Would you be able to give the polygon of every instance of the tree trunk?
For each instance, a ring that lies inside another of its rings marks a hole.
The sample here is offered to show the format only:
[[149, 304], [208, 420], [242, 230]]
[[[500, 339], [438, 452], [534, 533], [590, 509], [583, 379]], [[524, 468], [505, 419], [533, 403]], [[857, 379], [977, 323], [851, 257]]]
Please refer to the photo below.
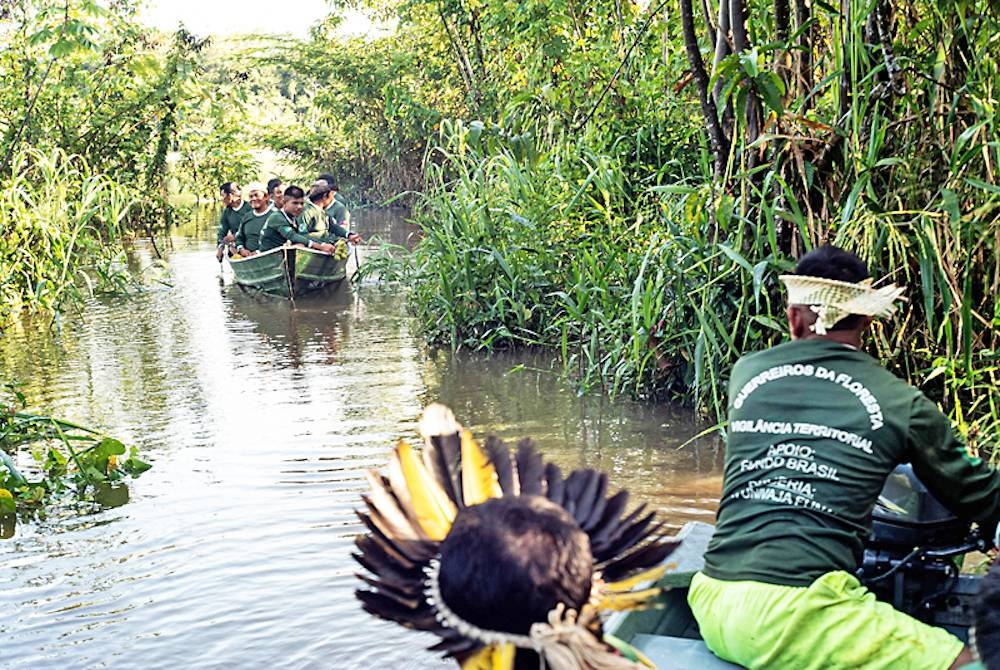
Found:
[[[714, 159], [714, 171], [716, 179], [720, 179], [724, 173], [729, 150], [729, 141], [721, 126], [715, 101], [709, 93], [709, 78], [705, 68], [697, 38], [693, 15], [692, 0], [679, 0], [681, 13], [682, 27], [686, 52], [693, 76], [697, 86], [703, 115], [709, 137]], [[725, 6], [725, 0], [721, 3]]]

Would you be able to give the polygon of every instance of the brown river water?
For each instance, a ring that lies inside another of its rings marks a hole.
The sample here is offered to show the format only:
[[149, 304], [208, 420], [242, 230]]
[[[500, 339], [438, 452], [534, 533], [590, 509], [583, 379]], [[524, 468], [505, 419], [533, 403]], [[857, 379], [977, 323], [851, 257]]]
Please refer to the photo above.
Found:
[[[432, 401], [448, 403], [477, 436], [534, 437], [546, 455], [566, 470], [585, 465], [607, 470], [614, 487], [630, 488], [634, 500], [649, 503], [675, 528], [689, 520], [711, 521], [720, 486], [721, 448], [711, 439], [680, 446], [705, 428], [687, 409], [576, 394], [550, 356], [521, 354], [483, 355], [430, 349], [423, 343], [401, 288], [365, 283], [290, 303], [244, 292], [215, 263], [211, 216], [180, 226], [164, 251], [166, 283], [137, 295], [91, 302], [80, 317], [63, 317], [53, 328], [33, 321], [0, 336], [0, 375], [22, 380], [31, 408], [98, 428], [137, 446], [154, 467], [131, 485], [131, 501], [118, 508], [61, 512], [41, 521], [19, 523], [11, 539], [0, 540], [0, 663], [9, 668], [43, 669], [94, 668], [456, 668], [424, 650], [434, 639], [367, 616], [353, 596], [359, 568], [351, 557], [365, 469], [383, 467], [397, 438], [414, 438], [421, 408]], [[361, 212], [354, 218], [361, 233], [405, 245], [412, 230], [393, 212]], [[138, 244], [135, 261], [148, 266], [153, 250]]]

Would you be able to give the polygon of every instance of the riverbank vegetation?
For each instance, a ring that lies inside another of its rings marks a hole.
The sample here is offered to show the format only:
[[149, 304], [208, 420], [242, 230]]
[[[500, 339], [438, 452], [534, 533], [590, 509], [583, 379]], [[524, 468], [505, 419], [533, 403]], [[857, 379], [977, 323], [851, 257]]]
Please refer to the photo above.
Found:
[[[249, 168], [240, 138], [225, 132], [240, 111], [206, 73], [210, 42], [181, 30], [172, 35], [152, 35], [137, 23], [137, 3], [124, 2], [13, 0], [0, 7], [0, 77], [6, 84], [0, 91], [0, 209], [3, 213], [0, 240], [0, 326], [24, 309], [53, 312], [96, 292], [120, 289], [130, 281], [122, 260], [122, 241], [138, 236], [156, 236], [170, 223], [169, 182], [172, 178], [197, 191], [213, 190], [236, 170]], [[178, 150], [186, 158], [170, 172], [168, 158]], [[207, 123], [220, 128], [218, 133], [202, 132]]]
[[[254, 149], [277, 151], [303, 175], [332, 169], [354, 200], [409, 202], [424, 239], [392, 274], [406, 277], [428, 338], [439, 345], [485, 349], [529, 345], [558, 352], [582, 389], [679, 400], [721, 419], [728, 371], [739, 355], [785, 337], [778, 275], [812, 246], [830, 241], [859, 252], [877, 275], [910, 287], [908, 308], [876, 330], [871, 352], [944, 405], [974, 445], [995, 445], [1000, 424], [996, 403], [1000, 268], [997, 106], [1000, 18], [989, 0], [874, 0], [836, 5], [785, 0], [665, 0], [652, 2], [357, 0], [351, 5], [393, 22], [392, 32], [345, 38], [335, 11], [305, 37], [261, 36], [214, 41], [183, 31], [166, 37], [137, 28], [135, 3], [15, 1], [4, 8], [3, 31], [13, 39], [0, 56], [4, 78], [18, 84], [1, 91], [3, 176], [58, 149], [101, 169], [129, 206], [119, 222], [117, 204], [92, 217], [91, 250], [169, 219], [164, 197], [172, 186], [209, 196], [218, 183], [254, 174]], [[26, 278], [3, 290], [27, 303], [39, 284]]]
[[426, 186], [415, 213], [425, 235], [412, 260], [416, 305], [432, 341], [483, 349], [532, 343], [558, 350], [583, 387], [679, 399], [721, 418], [728, 370], [741, 353], [770, 345], [785, 335], [777, 274], [792, 267], [794, 258], [821, 242], [834, 242], [862, 254], [876, 275], [910, 286], [910, 302], [898, 317], [877, 329], [872, 353], [941, 402], [973, 444], [989, 448], [997, 442], [997, 347], [1000, 229], [996, 113], [998, 16], [991, 2], [874, 2], [836, 6], [783, 2], [653, 3], [654, 5], [555, 3], [449, 5], [409, 2], [405, 22], [450, 43], [452, 60], [466, 96], [465, 122], [444, 122], [425, 159]]

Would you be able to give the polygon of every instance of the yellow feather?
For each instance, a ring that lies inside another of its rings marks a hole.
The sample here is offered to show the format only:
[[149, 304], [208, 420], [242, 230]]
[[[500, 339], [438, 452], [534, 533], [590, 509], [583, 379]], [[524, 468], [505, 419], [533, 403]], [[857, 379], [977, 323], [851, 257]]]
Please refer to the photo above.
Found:
[[488, 645], [472, 656], [466, 659], [461, 665], [461, 670], [512, 670], [514, 657], [516, 649], [513, 645], [506, 644]]
[[603, 584], [602, 591], [610, 593], [620, 593], [629, 591], [640, 584], [649, 581], [658, 581], [666, 571], [668, 567], [677, 567], [675, 564], [657, 566], [643, 571], [631, 577], [614, 582], [610, 582]]
[[479, 504], [490, 498], [500, 497], [502, 494], [495, 468], [469, 431], [462, 431], [461, 440], [462, 482], [464, 504], [468, 506]]
[[611, 593], [601, 594], [597, 599], [597, 607], [602, 610], [610, 610], [619, 611], [627, 609], [636, 609], [648, 604], [649, 601], [657, 597], [663, 591], [658, 587], [620, 594], [615, 594]]
[[445, 492], [435, 480], [409, 444], [400, 439], [397, 448], [397, 455], [413, 508], [414, 513], [420, 526], [432, 540], [440, 541], [444, 539], [450, 529], [456, 514], [456, 507], [448, 498]]

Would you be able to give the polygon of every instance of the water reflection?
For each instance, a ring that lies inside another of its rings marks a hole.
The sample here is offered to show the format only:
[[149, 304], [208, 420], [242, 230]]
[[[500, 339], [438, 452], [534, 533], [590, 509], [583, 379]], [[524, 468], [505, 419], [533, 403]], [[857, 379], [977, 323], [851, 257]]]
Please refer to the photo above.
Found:
[[[364, 615], [353, 596], [356, 566], [350, 557], [365, 469], [383, 467], [396, 438], [415, 436], [420, 409], [431, 400], [446, 401], [477, 435], [496, 433], [512, 442], [528, 434], [566, 470], [583, 465], [608, 469], [613, 483], [665, 512], [675, 525], [688, 518], [710, 518], [718, 490], [718, 448], [712, 443], [676, 448], [703, 427], [677, 409], [574, 395], [543, 357], [453, 355], [424, 347], [399, 290], [368, 285], [313, 295], [293, 304], [242, 291], [213, 259], [212, 226], [195, 221], [176, 235], [167, 256], [172, 287], [91, 304], [82, 319], [66, 319], [59, 331], [34, 321], [0, 338], [0, 365], [5, 376], [22, 379], [32, 407], [100, 428], [140, 447], [155, 467], [132, 485], [128, 504], [89, 513], [70, 511], [12, 529], [0, 523], [0, 532], [14, 535], [0, 544], [0, 657], [14, 668], [143, 667], [409, 668], [450, 667], [422, 648], [433, 641]], [[406, 238], [391, 225], [359, 218], [358, 227], [385, 225], [393, 241]], [[151, 249], [139, 247], [139, 262], [153, 257]]]

